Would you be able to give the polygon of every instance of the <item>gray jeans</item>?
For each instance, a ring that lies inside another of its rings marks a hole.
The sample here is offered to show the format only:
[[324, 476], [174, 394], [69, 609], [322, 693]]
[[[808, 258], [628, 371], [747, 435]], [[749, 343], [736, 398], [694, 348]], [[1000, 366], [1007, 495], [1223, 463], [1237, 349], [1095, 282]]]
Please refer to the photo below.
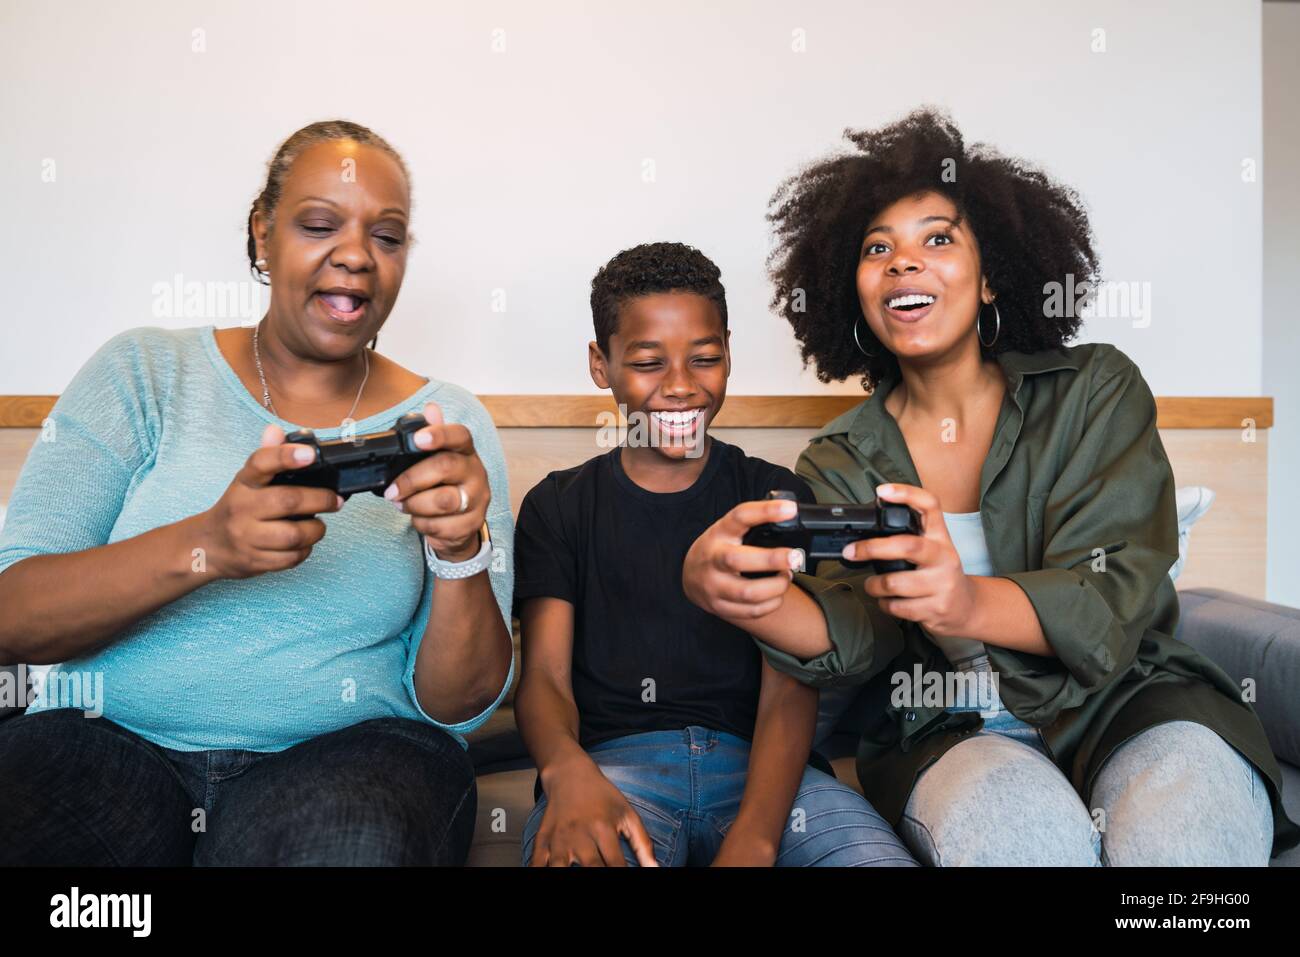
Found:
[[[1187, 721], [1168, 722], [1150, 728], [1116, 748], [1097, 774], [1089, 808], [1048, 755], [1038, 730], [1002, 710], [977, 733], [954, 746], [922, 773], [910, 797], [897, 831], [919, 861], [936, 866], [1267, 866], [1274, 836], [1272, 811], [1264, 779], [1248, 761], [1207, 726]], [[828, 731], [834, 719], [818, 728]]]
[[937, 866], [985, 865], [1114, 866], [1267, 866], [1273, 839], [1273, 813], [1263, 779], [1250, 763], [1207, 726], [1184, 720], [1153, 726], [1123, 744], [1106, 760], [1095, 780], [1090, 809], [1045, 752], [1037, 731], [1004, 712], [1013, 726], [1002, 732], [995, 717], [992, 730], [983, 730], [950, 749], [923, 773], [909, 798], [898, 832], [920, 861]]

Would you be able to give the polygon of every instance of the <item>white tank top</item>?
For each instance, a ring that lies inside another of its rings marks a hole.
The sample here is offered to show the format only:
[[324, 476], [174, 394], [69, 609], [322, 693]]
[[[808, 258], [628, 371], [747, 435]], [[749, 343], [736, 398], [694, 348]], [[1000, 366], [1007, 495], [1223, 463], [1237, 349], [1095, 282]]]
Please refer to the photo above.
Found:
[[[966, 575], [992, 576], [994, 572], [979, 511], [968, 513], [944, 513], [945, 523]], [[940, 648], [956, 671], [991, 673], [991, 666], [984, 643], [973, 639], [958, 637], [937, 637], [930, 635], [931, 640]], [[994, 688], [991, 692], [991, 708], [986, 715], [1002, 710], [1003, 706]], [[978, 710], [973, 703], [955, 710]]]
[[[961, 560], [963, 570], [967, 575], [992, 576], [993, 570], [982, 524], [981, 513], [977, 511], [968, 513], [943, 513], [947, 529]], [[989, 668], [985, 645], [980, 641], [958, 637], [944, 637], [929, 636], [956, 668], [964, 671], [981, 664], [984, 669]]]

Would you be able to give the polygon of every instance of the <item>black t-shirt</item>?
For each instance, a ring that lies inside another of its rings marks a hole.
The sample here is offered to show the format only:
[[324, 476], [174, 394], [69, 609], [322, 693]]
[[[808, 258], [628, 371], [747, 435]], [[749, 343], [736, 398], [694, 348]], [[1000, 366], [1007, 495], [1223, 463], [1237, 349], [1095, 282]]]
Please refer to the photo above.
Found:
[[684, 558], [697, 537], [740, 502], [763, 499], [772, 489], [789, 489], [805, 502], [816, 501], [807, 484], [790, 470], [744, 454], [742, 450], [711, 436], [708, 458], [694, 485], [679, 492], [657, 493], [641, 488], [624, 473], [618, 447], [573, 468], [552, 472], [525, 496], [515, 529], [515, 608], [535, 596], [561, 598], [574, 606], [572, 685], [580, 720], [580, 742], [584, 748], [623, 735], [697, 725], [752, 740], [761, 678], [761, 653], [750, 635], [693, 605], [683, 593], [681, 575]]

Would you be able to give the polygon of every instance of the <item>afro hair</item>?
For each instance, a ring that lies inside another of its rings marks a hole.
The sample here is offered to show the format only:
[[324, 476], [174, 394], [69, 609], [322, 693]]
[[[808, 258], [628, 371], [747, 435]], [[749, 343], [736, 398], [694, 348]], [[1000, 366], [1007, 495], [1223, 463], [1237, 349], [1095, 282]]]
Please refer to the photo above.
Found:
[[783, 182], [770, 200], [767, 218], [773, 224], [775, 243], [767, 264], [775, 287], [771, 305], [791, 323], [806, 367], [814, 361], [819, 381], [830, 382], [861, 374], [863, 388], [871, 391], [884, 375], [897, 373], [898, 360], [862, 322], [859, 337], [870, 358], [856, 346], [852, 332], [863, 316], [855, 282], [863, 236], [872, 219], [895, 201], [924, 192], [937, 192], [951, 200], [976, 237], [983, 273], [997, 298], [1000, 328], [992, 349], [981, 347], [986, 358], [1007, 350], [1033, 352], [1058, 347], [1077, 334], [1082, 320], [1075, 315], [1051, 316], [1044, 307], [1047, 283], [1096, 284], [1098, 265], [1087, 215], [1076, 192], [1049, 179], [1043, 171], [1024, 161], [1004, 156], [985, 144], [966, 146], [955, 123], [942, 110], [928, 106], [875, 130], [844, 130], [854, 149], [813, 162]]

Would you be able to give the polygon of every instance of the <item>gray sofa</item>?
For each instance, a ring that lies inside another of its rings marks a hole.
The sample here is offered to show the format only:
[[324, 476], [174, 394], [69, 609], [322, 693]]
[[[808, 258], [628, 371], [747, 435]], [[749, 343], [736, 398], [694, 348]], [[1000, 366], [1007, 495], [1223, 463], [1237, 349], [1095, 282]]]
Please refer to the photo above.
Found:
[[[1199, 588], [1180, 591], [1180, 621], [1177, 636], [1217, 662], [1237, 683], [1250, 676], [1258, 687], [1255, 705], [1284, 773], [1284, 802], [1293, 821], [1300, 819], [1300, 609], [1256, 600], [1222, 590]], [[470, 736], [470, 753], [477, 769], [479, 786], [478, 817], [470, 865], [518, 865], [520, 858], [520, 834], [532, 801], [534, 771], [515, 727], [512, 707], [508, 704], [499, 709], [488, 723]], [[834, 734], [821, 749], [831, 760], [840, 778], [856, 788], [853, 755], [856, 743], [851, 733]], [[1300, 846], [1272, 860], [1273, 866], [1300, 866]], [[19, 713], [18, 709], [2, 709], [0, 720]]]
[[[1253, 599], [1220, 589], [1199, 588], [1180, 591], [1180, 622], [1176, 636], [1209, 657], [1239, 684], [1249, 676], [1256, 682], [1256, 707], [1283, 775], [1283, 804], [1291, 820], [1300, 822], [1300, 609]], [[1273, 858], [1271, 866], [1300, 866], [1300, 845]]]

